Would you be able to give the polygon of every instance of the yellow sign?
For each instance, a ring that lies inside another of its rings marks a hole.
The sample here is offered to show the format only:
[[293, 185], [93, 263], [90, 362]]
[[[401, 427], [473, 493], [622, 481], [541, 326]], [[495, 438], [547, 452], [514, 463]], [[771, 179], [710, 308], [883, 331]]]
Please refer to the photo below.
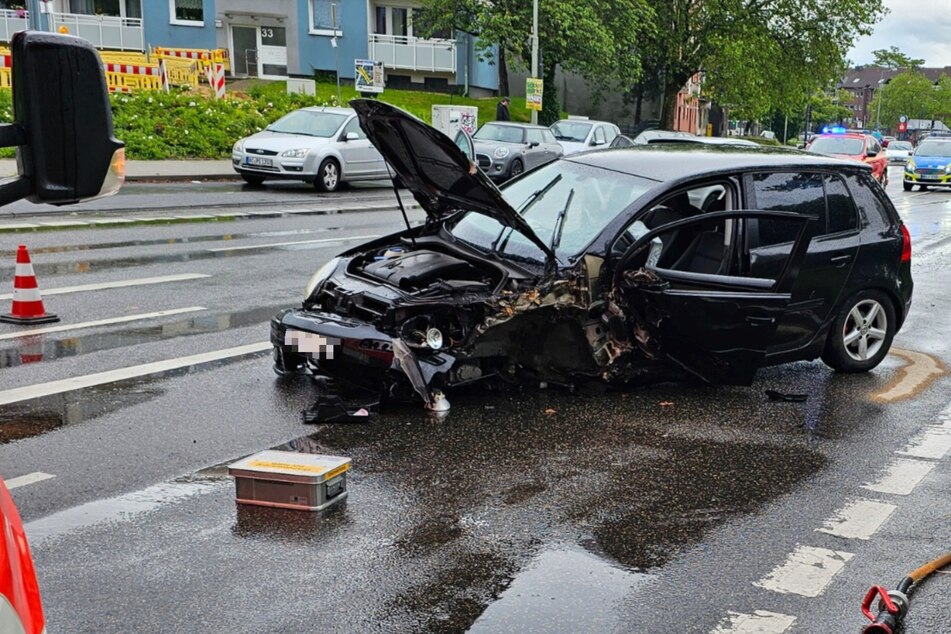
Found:
[[542, 111], [543, 79], [533, 78], [526, 78], [526, 107], [531, 110]]

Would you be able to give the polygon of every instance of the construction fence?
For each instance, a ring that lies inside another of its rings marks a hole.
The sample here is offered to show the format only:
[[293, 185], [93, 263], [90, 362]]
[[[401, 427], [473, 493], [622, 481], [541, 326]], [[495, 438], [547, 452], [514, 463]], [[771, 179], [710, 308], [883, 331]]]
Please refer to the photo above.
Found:
[[[168, 86], [195, 86], [208, 81], [208, 70], [216, 65], [222, 65], [226, 70], [230, 70], [230, 62], [227, 50], [179, 49], [156, 47], [149, 54], [124, 51], [99, 51], [104, 67], [106, 82], [110, 92], [130, 93], [141, 90], [150, 91], [161, 90]], [[10, 50], [0, 46], [0, 88], [10, 88], [12, 84]]]

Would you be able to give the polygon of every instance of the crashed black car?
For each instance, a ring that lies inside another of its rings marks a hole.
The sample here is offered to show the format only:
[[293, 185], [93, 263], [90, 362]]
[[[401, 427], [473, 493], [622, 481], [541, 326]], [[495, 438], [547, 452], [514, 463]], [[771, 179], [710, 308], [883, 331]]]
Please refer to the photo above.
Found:
[[280, 312], [270, 323], [277, 373], [308, 372], [371, 388], [386, 396], [418, 395], [430, 407], [446, 388], [475, 382], [580, 384], [591, 381], [630, 384], [690, 376], [713, 383], [750, 384], [758, 367], [819, 357], [839, 372], [865, 372], [880, 363], [911, 306], [910, 239], [892, 204], [864, 165], [790, 150], [685, 144], [592, 151], [557, 160], [497, 188], [452, 140], [408, 114], [380, 101], [354, 100], [362, 128], [427, 214], [426, 223], [361, 245], [324, 264], [312, 279], [302, 306]]

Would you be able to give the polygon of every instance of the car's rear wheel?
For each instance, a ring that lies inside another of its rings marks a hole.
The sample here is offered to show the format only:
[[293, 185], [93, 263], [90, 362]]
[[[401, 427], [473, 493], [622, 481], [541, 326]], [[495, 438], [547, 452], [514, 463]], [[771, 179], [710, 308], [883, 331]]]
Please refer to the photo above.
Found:
[[513, 178], [519, 175], [524, 172], [524, 165], [520, 159], [513, 159], [510, 170], [510, 177]]
[[333, 158], [325, 158], [320, 165], [315, 182], [315, 186], [319, 191], [326, 192], [332, 192], [337, 190], [340, 184], [340, 171], [339, 164]]
[[885, 293], [877, 290], [868, 290], [860, 292], [841, 305], [838, 313], [832, 325], [822, 358], [825, 363], [837, 371], [851, 373], [868, 371], [877, 366], [885, 356], [890, 348], [897, 324], [893, 304]]
[[264, 177], [246, 174], [242, 174], [241, 176], [244, 181], [249, 185], [253, 187], [261, 187], [265, 181]]
[[903, 190], [907, 192], [912, 190], [913, 185], [912, 184], [907, 182], [903, 182]]

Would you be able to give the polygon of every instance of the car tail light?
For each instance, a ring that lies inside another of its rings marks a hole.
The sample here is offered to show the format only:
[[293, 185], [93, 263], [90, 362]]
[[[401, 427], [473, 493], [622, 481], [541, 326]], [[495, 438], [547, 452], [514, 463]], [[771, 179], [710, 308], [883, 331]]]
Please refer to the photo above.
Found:
[[912, 250], [910, 234], [906, 226], [902, 223], [901, 227], [903, 240], [901, 257], [900, 262], [902, 263], [911, 261]]

